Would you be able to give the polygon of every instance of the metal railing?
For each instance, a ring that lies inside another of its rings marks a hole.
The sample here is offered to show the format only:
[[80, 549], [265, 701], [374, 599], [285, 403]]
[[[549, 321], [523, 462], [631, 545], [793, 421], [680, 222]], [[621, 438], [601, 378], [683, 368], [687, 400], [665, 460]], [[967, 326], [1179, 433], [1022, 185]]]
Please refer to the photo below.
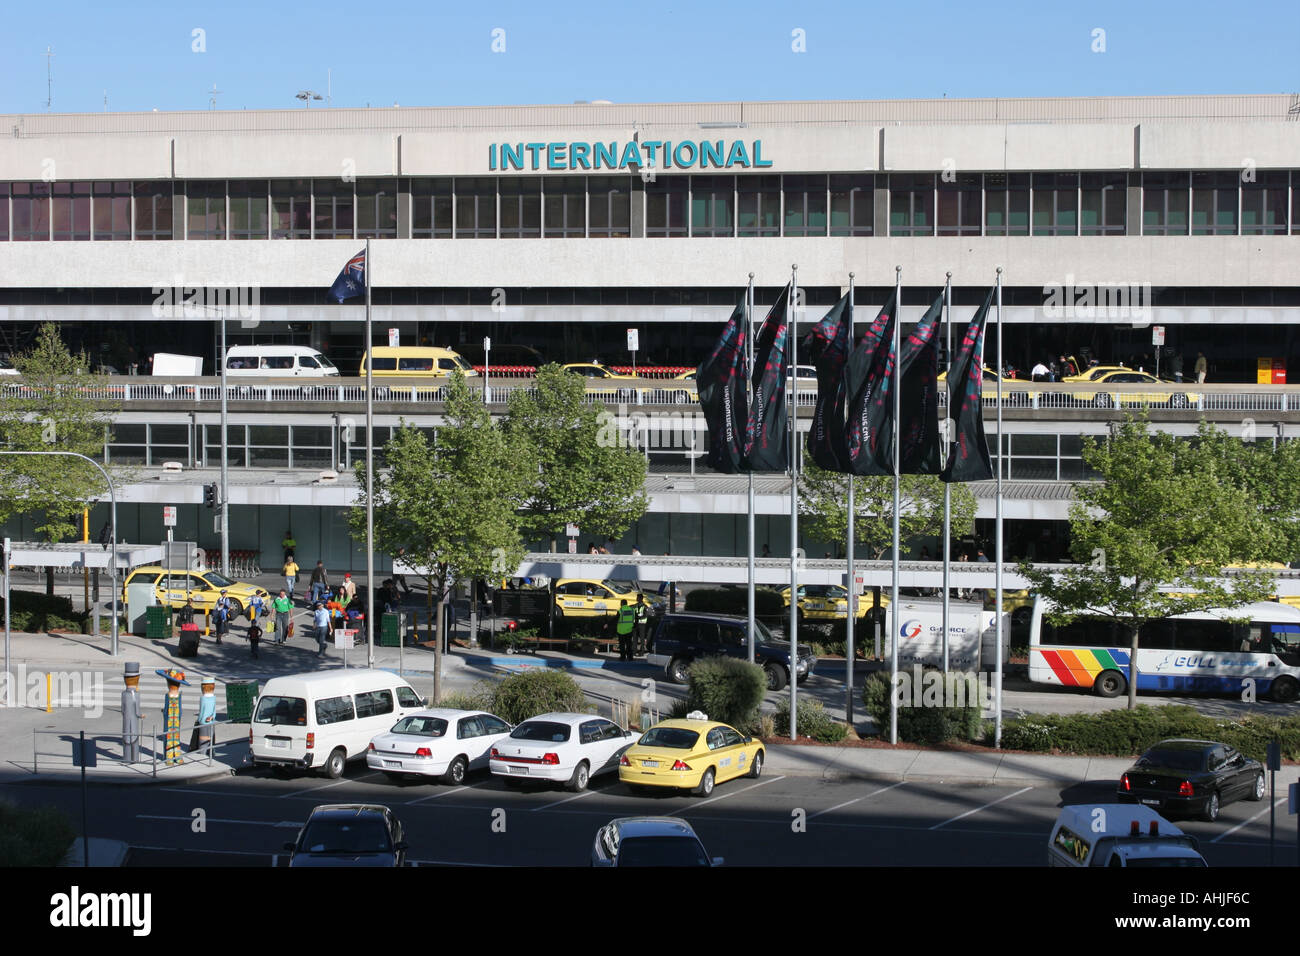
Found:
[[[233, 723], [227, 719], [214, 721], [204, 726], [211, 728], [211, 740], [196, 750], [188, 750], [188, 740], [197, 725], [193, 723], [183, 725], [179, 731], [183, 751], [180, 765], [165, 763], [166, 731], [151, 733], [147, 729], [158, 725], [152, 723], [142, 723], [139, 741], [142, 759], [131, 766], [148, 766], [150, 775], [156, 777], [161, 766], [163, 771], [187, 763], [203, 762], [208, 766], [213, 766], [215, 753], [221, 745], [218, 739], [218, 726]], [[40, 757], [46, 757], [47, 771], [71, 769], [75, 766], [71, 745], [77, 733], [66, 730], [33, 730], [33, 775], [39, 774], [41, 768]], [[85, 739], [93, 743], [98, 757], [121, 764], [125, 759], [124, 734], [88, 734]], [[40, 750], [41, 736], [65, 737], [69, 745], [64, 751]], [[235, 735], [225, 746], [242, 739], [240, 735]], [[101, 742], [111, 745], [100, 751]]]

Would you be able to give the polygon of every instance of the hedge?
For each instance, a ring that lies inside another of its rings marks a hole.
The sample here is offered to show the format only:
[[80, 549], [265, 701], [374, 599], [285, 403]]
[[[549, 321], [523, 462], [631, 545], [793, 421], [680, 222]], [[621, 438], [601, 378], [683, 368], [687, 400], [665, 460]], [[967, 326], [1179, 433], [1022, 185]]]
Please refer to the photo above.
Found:
[[[984, 725], [978, 695], [971, 695], [962, 687], [963, 706], [912, 706], [913, 693], [906, 693], [897, 710], [898, 740], [917, 743], [936, 744], [951, 740], [981, 740], [984, 736]], [[890, 719], [890, 680], [887, 672], [877, 671], [869, 675], [864, 684], [863, 700], [868, 713], [880, 728], [888, 728]], [[940, 680], [944, 702], [957, 699], [955, 683], [966, 680], [966, 675], [954, 672], [946, 675], [934, 671]], [[911, 674], [901, 672], [910, 679]]]
[[[84, 612], [76, 611], [70, 598], [58, 595], [47, 595], [42, 592], [12, 591], [11, 627], [18, 632], [39, 633], [54, 630], [62, 630], [85, 633], [88, 627], [88, 615]], [[4, 610], [4, 600], [0, 597], [0, 620]]]
[[34, 809], [22, 809], [11, 803], [0, 801], [0, 867], [54, 867], [62, 863], [76, 836], [75, 830], [63, 812], [51, 806]]
[[689, 683], [687, 698], [690, 710], [700, 710], [707, 714], [709, 719], [728, 724], [745, 732], [752, 728], [767, 688], [766, 676], [763, 668], [746, 660], [729, 657], [700, 658], [691, 664], [688, 671]]
[[514, 725], [543, 713], [560, 712], [589, 713], [591, 708], [581, 688], [571, 676], [556, 670], [532, 670], [508, 676], [492, 689], [491, 712]]
[[[820, 701], [798, 698], [796, 733], [822, 742], [836, 743], [845, 739], [848, 733], [848, 728], [828, 715]], [[782, 735], [789, 734], [789, 701], [787, 696], [779, 702], [773, 719], [775, 732]]]

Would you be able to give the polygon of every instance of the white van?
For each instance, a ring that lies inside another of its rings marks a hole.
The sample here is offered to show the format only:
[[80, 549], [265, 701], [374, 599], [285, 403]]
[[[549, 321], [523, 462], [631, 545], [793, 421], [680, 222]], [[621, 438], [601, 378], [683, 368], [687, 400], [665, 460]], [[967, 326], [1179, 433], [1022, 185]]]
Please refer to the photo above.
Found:
[[266, 683], [254, 705], [250, 731], [250, 754], [253, 766], [269, 766], [276, 770], [319, 769], [333, 779], [342, 775], [347, 760], [364, 760], [372, 737], [388, 731], [399, 719], [423, 708], [425, 703], [404, 679], [384, 670], [345, 669], [275, 677]]
[[226, 356], [226, 374], [228, 378], [245, 377], [269, 378], [274, 377], [339, 377], [339, 370], [328, 358], [318, 351], [307, 347], [283, 345], [254, 345], [250, 346], [235, 346], [228, 349]]
[[1062, 809], [1049, 838], [1047, 855], [1049, 867], [1207, 867], [1196, 840], [1147, 806], [1126, 804], [1069, 805]]

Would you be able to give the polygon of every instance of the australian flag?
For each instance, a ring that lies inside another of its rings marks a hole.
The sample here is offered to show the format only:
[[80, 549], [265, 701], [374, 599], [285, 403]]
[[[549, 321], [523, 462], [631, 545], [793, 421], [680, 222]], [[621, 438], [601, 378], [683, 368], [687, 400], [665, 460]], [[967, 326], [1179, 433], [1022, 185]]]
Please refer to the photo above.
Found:
[[344, 300], [365, 294], [366, 286], [366, 255], [364, 250], [349, 259], [329, 290], [328, 297], [341, 304]]

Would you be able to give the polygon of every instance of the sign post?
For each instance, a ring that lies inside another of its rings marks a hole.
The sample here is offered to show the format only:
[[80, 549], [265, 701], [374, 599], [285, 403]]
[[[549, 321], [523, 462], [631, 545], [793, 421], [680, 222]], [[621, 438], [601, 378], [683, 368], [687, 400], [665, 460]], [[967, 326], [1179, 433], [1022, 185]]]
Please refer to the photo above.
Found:
[[397, 328], [390, 328], [387, 330], [388, 334], [388, 343], [389, 347], [400, 347], [400, 330]]
[[355, 645], [355, 629], [337, 629], [335, 632], [335, 643], [336, 649], [343, 649], [345, 656], [345, 667], [350, 667], [349, 658], [349, 652]]
[[490, 367], [490, 355], [491, 341], [490, 337], [485, 336], [483, 340], [484, 356], [484, 372], [483, 399], [485, 407], [490, 403], [489, 375]]
[[635, 377], [636, 371], [636, 355], [639, 345], [639, 333], [637, 329], [627, 329], [627, 347], [632, 356], [632, 362], [633, 374]]
[[579, 529], [576, 524], [570, 523], [566, 525], [566, 535], [568, 538], [568, 553], [573, 554], [577, 554], [577, 540], [579, 533]]
[[74, 766], [81, 766], [82, 800], [83, 848], [83, 866], [90, 867], [90, 862], [88, 842], [87, 807], [88, 803], [86, 773], [86, 767], [97, 767], [97, 760], [94, 740], [87, 742], [85, 738], [85, 731], [81, 730], [79, 739], [72, 743]]
[[1165, 326], [1152, 326], [1152, 343], [1154, 347], [1155, 361], [1155, 374], [1158, 380], [1159, 376], [1160, 357], [1162, 348], [1165, 344]]

